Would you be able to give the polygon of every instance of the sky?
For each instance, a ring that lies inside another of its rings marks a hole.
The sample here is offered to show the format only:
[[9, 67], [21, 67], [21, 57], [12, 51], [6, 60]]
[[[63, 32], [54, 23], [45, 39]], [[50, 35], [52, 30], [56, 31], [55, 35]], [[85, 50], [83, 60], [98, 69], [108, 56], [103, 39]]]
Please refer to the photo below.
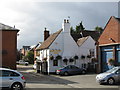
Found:
[[0, 7], [0, 12], [1, 10], [0, 17], [0, 23], [2, 23], [13, 27], [15, 25], [16, 28], [20, 30], [18, 34], [19, 34], [18, 39], [18, 46], [17, 44], [18, 49], [22, 48], [22, 46], [30, 46], [35, 45], [39, 42], [41, 42], [43, 41], [44, 29], [45, 27], [50, 31], [50, 35], [51, 34], [62, 28], [62, 23], [65, 18], [69, 18], [67, 17], [70, 16], [70, 20], [71, 26], [75, 27], [77, 25], [82, 21], [84, 26], [86, 30], [95, 30], [93, 29], [97, 26], [103, 27], [104, 28], [110, 17], [113, 16], [119, 17], [118, 6], [118, 0], [109, 0], [109, 3], [107, 0], [103, 2], [102, 0], [97, 2], [88, 0], [80, 0], [82, 1], [74, 0], [74, 3], [73, 0], [64, 0], [64, 3], [62, 0], [57, 2], [53, 1], [55, 0], [49, 0], [51, 1], [46, 0], [43, 2], [37, 0], [31, 1], [33, 0], [23, 0], [10, 0], [9, 2], [5, 0], [1, 0]]

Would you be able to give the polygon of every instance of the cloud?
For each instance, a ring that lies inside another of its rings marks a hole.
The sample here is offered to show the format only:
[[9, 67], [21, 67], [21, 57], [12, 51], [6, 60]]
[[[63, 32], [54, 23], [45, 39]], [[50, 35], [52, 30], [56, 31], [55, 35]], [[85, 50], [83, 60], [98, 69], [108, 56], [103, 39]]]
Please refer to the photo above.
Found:
[[[112, 16], [118, 16], [118, 3], [112, 2], [89, 2], [58, 2], [60, 3], [52, 2], [41, 2], [37, 1], [27, 2], [29, 1], [23, 2], [22, 1], [23, 0], [16, 1], [18, 0], [13, 1], [15, 2], [6, 2], [4, 1], [0, 3], [0, 11], [2, 12], [0, 15], [0, 19], [1, 23], [3, 23], [12, 26], [16, 25], [16, 28], [20, 29], [19, 35], [18, 38], [18, 48], [20, 48], [24, 45], [33, 45], [40, 41], [43, 41], [43, 32], [45, 27], [47, 27], [50, 31], [52, 33], [56, 32], [57, 30], [61, 29], [63, 19], [68, 17], [69, 15], [70, 17], [71, 25], [75, 27], [75, 25], [79, 24], [82, 20], [86, 29], [94, 29], [96, 25], [104, 27], [111, 15]], [[20, 1], [22, 2], [18, 2]]]

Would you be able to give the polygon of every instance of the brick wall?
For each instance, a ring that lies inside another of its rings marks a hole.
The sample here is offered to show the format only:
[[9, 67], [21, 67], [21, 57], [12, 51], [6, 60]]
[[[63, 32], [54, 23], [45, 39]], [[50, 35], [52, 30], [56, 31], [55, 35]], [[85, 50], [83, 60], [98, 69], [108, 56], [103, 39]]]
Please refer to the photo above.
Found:
[[17, 51], [17, 32], [19, 31], [12, 31], [8, 30], [10, 31], [6, 30], [8, 31], [3, 30], [2, 33], [2, 66], [11, 68], [12, 69], [16, 69], [16, 65]]

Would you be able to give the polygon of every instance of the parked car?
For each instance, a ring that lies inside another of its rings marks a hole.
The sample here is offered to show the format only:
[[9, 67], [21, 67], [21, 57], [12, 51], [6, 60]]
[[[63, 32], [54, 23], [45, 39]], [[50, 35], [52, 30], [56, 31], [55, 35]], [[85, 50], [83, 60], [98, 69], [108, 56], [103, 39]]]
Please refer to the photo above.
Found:
[[56, 74], [63, 75], [67, 76], [67, 75], [80, 74], [85, 74], [86, 73], [86, 69], [82, 68], [78, 68], [77, 66], [73, 65], [70, 65], [66, 66], [57, 70], [56, 69]]
[[21, 90], [25, 88], [26, 82], [24, 76], [22, 74], [15, 70], [4, 68], [0, 68], [0, 88], [10, 88], [12, 90]]
[[24, 65], [28, 66], [27, 65], [30, 63], [23, 60], [20, 60], [15, 63]]
[[99, 84], [103, 84], [106, 83], [111, 85], [116, 83], [119, 82], [120, 82], [120, 65], [119, 67], [115, 67], [103, 73], [99, 74], [96, 76], [96, 80]]

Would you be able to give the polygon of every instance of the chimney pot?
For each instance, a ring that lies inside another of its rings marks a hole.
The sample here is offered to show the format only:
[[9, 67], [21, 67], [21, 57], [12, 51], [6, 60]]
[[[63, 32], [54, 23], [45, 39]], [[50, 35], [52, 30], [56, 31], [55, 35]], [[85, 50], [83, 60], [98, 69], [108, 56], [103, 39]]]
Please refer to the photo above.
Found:
[[45, 28], [45, 32], [47, 30], [46, 26]]
[[69, 23], [69, 20], [67, 20], [67, 23]]
[[64, 23], [66, 23], [66, 19], [64, 19]]

